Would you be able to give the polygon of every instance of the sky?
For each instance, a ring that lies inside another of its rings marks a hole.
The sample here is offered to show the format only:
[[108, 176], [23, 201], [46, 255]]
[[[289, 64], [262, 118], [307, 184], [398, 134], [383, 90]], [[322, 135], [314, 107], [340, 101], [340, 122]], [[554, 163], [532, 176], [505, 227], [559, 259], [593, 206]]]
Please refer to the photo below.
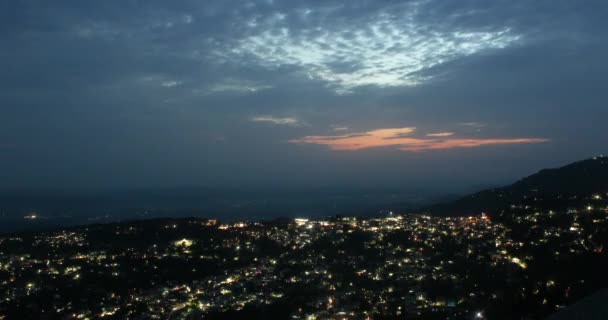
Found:
[[351, 187], [366, 188], [427, 188], [450, 191], [507, 183], [540, 170], [607, 152], [608, 86], [608, 4], [604, 1], [515, 1], [497, 0], [345, 1], [117, 0], [99, 1], [77, 0], [15, 0], [0, 2], [0, 188], [112, 188], [197, 186], [299, 188]]

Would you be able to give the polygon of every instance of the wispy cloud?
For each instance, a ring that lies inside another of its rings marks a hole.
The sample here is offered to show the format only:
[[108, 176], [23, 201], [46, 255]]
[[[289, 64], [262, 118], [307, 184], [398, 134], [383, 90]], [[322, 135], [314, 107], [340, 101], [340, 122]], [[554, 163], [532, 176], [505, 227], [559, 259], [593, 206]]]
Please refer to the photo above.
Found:
[[452, 136], [456, 133], [452, 132], [438, 132], [436, 133], [430, 133], [426, 134], [426, 136], [431, 137], [445, 137]]
[[182, 82], [180, 81], [170, 80], [168, 81], [164, 81], [160, 84], [163, 86], [169, 88], [178, 86], [182, 84]]
[[345, 126], [332, 125], [331, 128], [335, 131], [345, 131], [349, 130], [349, 128]]
[[461, 122], [463, 123], [458, 123], [458, 125], [467, 127], [480, 128], [486, 127], [486, 124], [478, 122]]
[[258, 115], [260, 116], [255, 116], [250, 119], [250, 121], [255, 122], [262, 122], [269, 123], [274, 125], [293, 126], [297, 126], [301, 125], [301, 124], [297, 118], [291, 117], [275, 117], [271, 115]]
[[207, 93], [211, 94], [218, 93], [254, 93], [259, 91], [269, 89], [273, 87], [265, 84], [245, 80], [229, 79], [217, 83], [207, 88]]
[[464, 122], [462, 123], [458, 123], [458, 125], [459, 125], [466, 128], [466, 130], [471, 131], [479, 132], [483, 130], [486, 126], [486, 124], [485, 123], [477, 122]]
[[525, 138], [505, 139], [497, 138], [475, 139], [450, 138], [446, 139], [426, 138], [411, 137], [410, 135], [416, 130], [412, 127], [396, 128], [380, 129], [364, 132], [346, 135], [324, 136], [306, 136], [300, 139], [290, 140], [291, 143], [310, 144], [315, 144], [328, 146], [331, 150], [357, 150], [382, 147], [393, 147], [399, 150], [406, 151], [419, 151], [439, 149], [467, 148], [488, 145], [535, 143], [546, 142], [548, 139], [536, 138]]
[[183, 84], [183, 82], [178, 80], [173, 79], [165, 75], [159, 74], [152, 74], [137, 78], [137, 81], [142, 84], [146, 85], [161, 86], [167, 88], [172, 88], [177, 87]]

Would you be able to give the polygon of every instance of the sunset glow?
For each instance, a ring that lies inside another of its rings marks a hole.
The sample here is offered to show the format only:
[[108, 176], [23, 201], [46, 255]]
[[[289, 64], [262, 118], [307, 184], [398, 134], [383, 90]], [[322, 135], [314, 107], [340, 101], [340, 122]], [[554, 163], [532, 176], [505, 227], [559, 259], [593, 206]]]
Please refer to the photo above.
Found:
[[428, 138], [412, 137], [407, 135], [414, 133], [415, 128], [411, 127], [397, 128], [378, 129], [370, 131], [345, 135], [327, 136], [306, 136], [300, 139], [290, 140], [291, 143], [310, 144], [326, 145], [332, 150], [350, 150], [350, 151], [373, 148], [384, 147], [393, 147], [399, 150], [406, 151], [421, 151], [439, 149], [446, 149], [476, 147], [487, 145], [534, 143], [546, 142], [548, 139], [536, 138], [459, 138], [438, 139], [435, 137], [444, 137], [453, 135], [445, 133], [427, 134]]

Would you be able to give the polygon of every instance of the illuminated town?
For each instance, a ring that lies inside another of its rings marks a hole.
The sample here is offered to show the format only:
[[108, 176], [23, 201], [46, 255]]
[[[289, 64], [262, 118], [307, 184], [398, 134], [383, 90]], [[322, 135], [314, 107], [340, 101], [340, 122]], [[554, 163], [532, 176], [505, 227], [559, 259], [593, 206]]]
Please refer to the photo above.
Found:
[[0, 320], [608, 320], [608, 73], [608, 0], [583, 1], [383, 0], [160, 0], [0, 0]]
[[322, 219], [279, 219], [274, 221], [225, 223], [207, 219], [161, 219], [67, 228], [53, 231], [9, 234], [0, 237], [0, 314], [2, 319], [346, 319], [528, 319], [541, 318], [603, 286], [607, 257], [604, 247], [608, 238], [608, 194], [596, 193], [572, 201], [581, 207], [561, 207], [557, 210], [535, 207], [533, 198], [511, 206], [510, 210], [491, 216], [482, 213], [467, 217], [433, 217], [428, 215], [391, 213], [375, 218], [337, 217]]

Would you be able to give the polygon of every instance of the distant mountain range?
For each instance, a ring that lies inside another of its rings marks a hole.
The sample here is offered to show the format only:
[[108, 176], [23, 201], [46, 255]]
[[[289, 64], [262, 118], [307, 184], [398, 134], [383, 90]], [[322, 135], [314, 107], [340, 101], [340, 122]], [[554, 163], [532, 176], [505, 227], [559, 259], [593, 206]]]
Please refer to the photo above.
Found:
[[389, 210], [397, 206], [402, 206], [410, 209], [435, 202], [425, 191], [415, 190], [370, 190], [350, 188], [292, 189], [288, 190], [266, 189], [203, 188], [194, 187], [190, 188], [121, 190], [102, 192], [72, 190], [71, 191], [35, 190], [0, 191], [0, 217], [16, 217], [21, 219], [25, 215], [36, 214], [40, 217], [57, 217], [61, 216], [80, 217], [93, 217], [111, 215], [115, 217], [128, 218], [140, 217], [139, 212], [147, 212], [146, 216], [194, 216], [213, 217], [223, 219], [247, 219], [272, 218], [280, 216], [323, 216], [339, 214], [364, 215], [374, 214], [381, 210]]
[[433, 215], [452, 216], [463, 216], [486, 212], [492, 214], [515, 206], [533, 203], [539, 207], [556, 208], [563, 208], [578, 204], [582, 201], [586, 201], [585, 197], [595, 193], [605, 195], [608, 190], [608, 157], [601, 156], [572, 163], [562, 167], [553, 169], [543, 169], [537, 173], [524, 178], [511, 185], [498, 188], [484, 190], [453, 201], [445, 202], [428, 207], [423, 210]]
[[[0, 231], [28, 229], [35, 224], [63, 225], [171, 216], [175, 217], [186, 216], [211, 217], [229, 220], [242, 219], [250, 220], [271, 219], [278, 217], [315, 217], [341, 215], [372, 215], [383, 214], [389, 211], [402, 212], [411, 212], [418, 208], [424, 212], [440, 216], [465, 216], [486, 212], [490, 214], [497, 213], [513, 207], [549, 208], [553, 209], [584, 205], [585, 197], [597, 192], [608, 197], [608, 157], [597, 157], [573, 163], [557, 169], [546, 169], [505, 187], [489, 189], [460, 198], [456, 196], [432, 196], [422, 190], [363, 190], [343, 188], [330, 188], [315, 190], [258, 190], [215, 188], [184, 188], [110, 191], [106, 192], [27, 190], [0, 191]], [[35, 221], [23, 218], [32, 215], [39, 217]]]

